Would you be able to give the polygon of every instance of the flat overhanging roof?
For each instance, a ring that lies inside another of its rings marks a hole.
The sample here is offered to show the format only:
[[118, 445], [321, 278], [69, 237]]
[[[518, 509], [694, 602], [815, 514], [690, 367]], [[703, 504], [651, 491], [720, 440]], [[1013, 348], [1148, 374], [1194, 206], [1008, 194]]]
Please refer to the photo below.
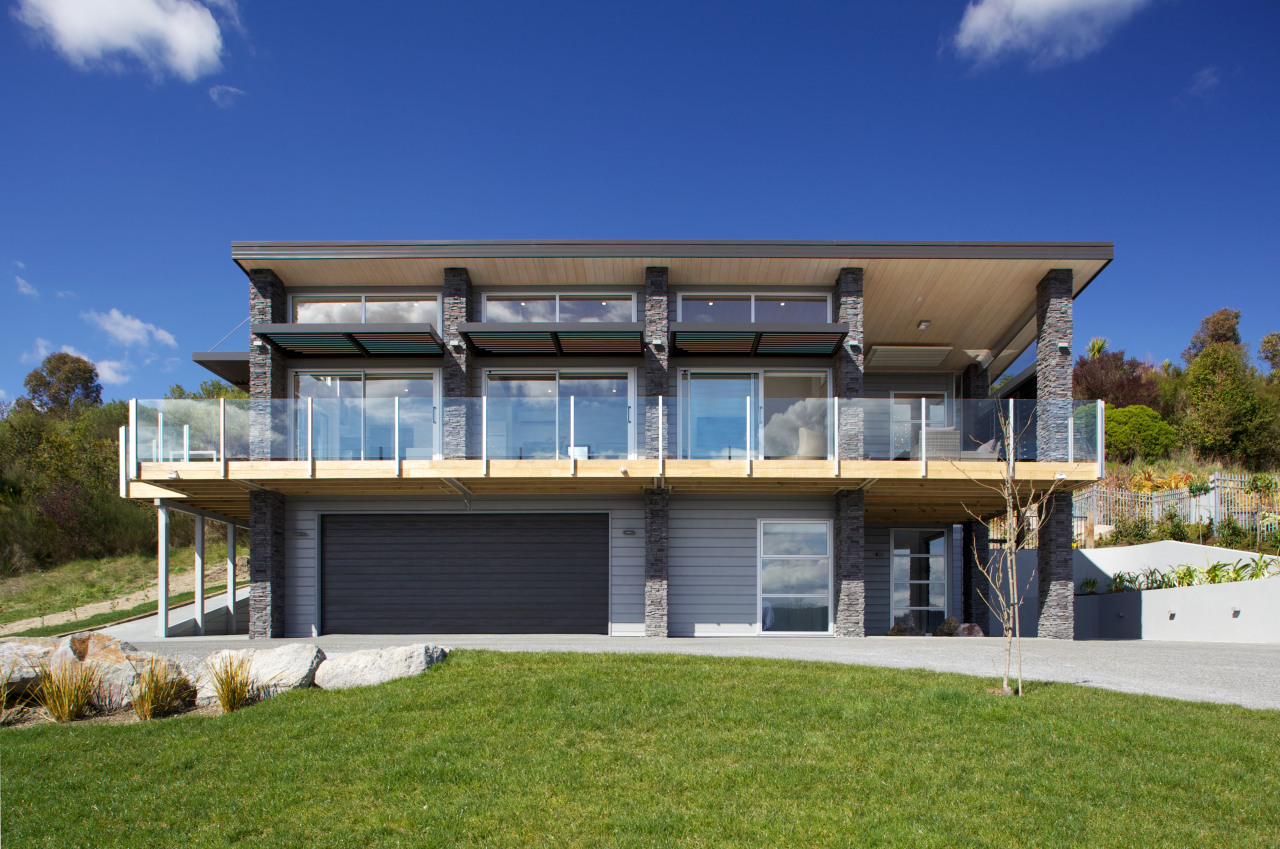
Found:
[[666, 267], [675, 292], [787, 289], [829, 293], [842, 267], [863, 267], [865, 346], [933, 346], [953, 349], [935, 371], [960, 371], [972, 361], [986, 361], [995, 377], [1035, 340], [1035, 286], [1050, 269], [1070, 268], [1076, 296], [1113, 260], [1112, 242], [813, 241], [684, 241], [488, 240], [484, 241], [234, 242], [231, 257], [243, 271], [269, 267], [293, 290], [314, 292], [373, 289], [432, 292], [442, 288], [445, 268], [464, 266], [477, 290], [536, 290], [540, 287], [595, 286], [642, 291], [648, 266]]

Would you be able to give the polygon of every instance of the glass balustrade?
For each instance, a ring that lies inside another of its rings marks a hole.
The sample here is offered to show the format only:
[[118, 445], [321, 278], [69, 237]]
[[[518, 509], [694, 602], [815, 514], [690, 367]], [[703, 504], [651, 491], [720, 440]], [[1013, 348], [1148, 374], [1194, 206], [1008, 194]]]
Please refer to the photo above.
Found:
[[593, 385], [583, 394], [541, 396], [524, 391], [501, 397], [432, 400], [428, 398], [323, 398], [276, 400], [148, 400], [134, 402], [132, 441], [138, 462], [194, 462], [249, 459], [271, 460], [368, 461], [455, 459], [524, 460], [613, 460], [635, 458], [720, 461], [769, 460], [828, 460], [840, 453], [846, 459], [921, 461], [1032, 461], [1042, 458], [1058, 461], [1097, 462], [1100, 406], [1086, 401], [949, 400], [926, 397], [846, 400], [733, 394], [723, 384], [700, 388], [692, 397], [633, 398]]

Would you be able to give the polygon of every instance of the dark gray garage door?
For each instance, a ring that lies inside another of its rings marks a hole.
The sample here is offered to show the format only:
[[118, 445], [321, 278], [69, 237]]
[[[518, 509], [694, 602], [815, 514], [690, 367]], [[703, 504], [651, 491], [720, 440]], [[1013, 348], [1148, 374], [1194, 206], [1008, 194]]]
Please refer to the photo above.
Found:
[[329, 515], [322, 517], [321, 540], [322, 630], [327, 633], [607, 633], [609, 532], [607, 514], [452, 514], [448, 515]]

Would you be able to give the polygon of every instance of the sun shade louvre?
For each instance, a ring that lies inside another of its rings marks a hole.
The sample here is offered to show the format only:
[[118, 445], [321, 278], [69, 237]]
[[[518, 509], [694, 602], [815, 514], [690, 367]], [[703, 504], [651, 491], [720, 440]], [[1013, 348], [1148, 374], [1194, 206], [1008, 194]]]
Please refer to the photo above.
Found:
[[873, 346], [866, 365], [878, 367], [919, 368], [938, 367], [952, 351], [952, 347], [942, 346]]
[[559, 354], [570, 355], [640, 355], [643, 351], [643, 324], [638, 322], [618, 323], [486, 323], [466, 323], [459, 325], [459, 332], [479, 351], [486, 354], [505, 355]]
[[254, 334], [272, 344], [290, 356], [442, 356], [443, 346], [433, 326], [429, 324], [256, 324], [251, 327]]
[[201, 352], [193, 353], [192, 358], [195, 363], [203, 367], [221, 379], [240, 389], [248, 390], [250, 381], [249, 360], [249, 352]]
[[761, 355], [777, 356], [794, 355], [817, 356], [832, 356], [847, 334], [847, 324], [764, 324], [673, 323], [671, 332], [673, 349], [681, 353], [692, 354]]

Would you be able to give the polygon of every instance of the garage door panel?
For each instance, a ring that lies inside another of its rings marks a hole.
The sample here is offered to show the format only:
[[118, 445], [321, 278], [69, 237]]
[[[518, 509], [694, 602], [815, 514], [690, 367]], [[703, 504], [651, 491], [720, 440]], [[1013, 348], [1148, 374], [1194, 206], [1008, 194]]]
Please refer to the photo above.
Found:
[[606, 514], [508, 514], [402, 515], [328, 515], [322, 519], [321, 537], [322, 629], [328, 633], [607, 633], [609, 532]]

